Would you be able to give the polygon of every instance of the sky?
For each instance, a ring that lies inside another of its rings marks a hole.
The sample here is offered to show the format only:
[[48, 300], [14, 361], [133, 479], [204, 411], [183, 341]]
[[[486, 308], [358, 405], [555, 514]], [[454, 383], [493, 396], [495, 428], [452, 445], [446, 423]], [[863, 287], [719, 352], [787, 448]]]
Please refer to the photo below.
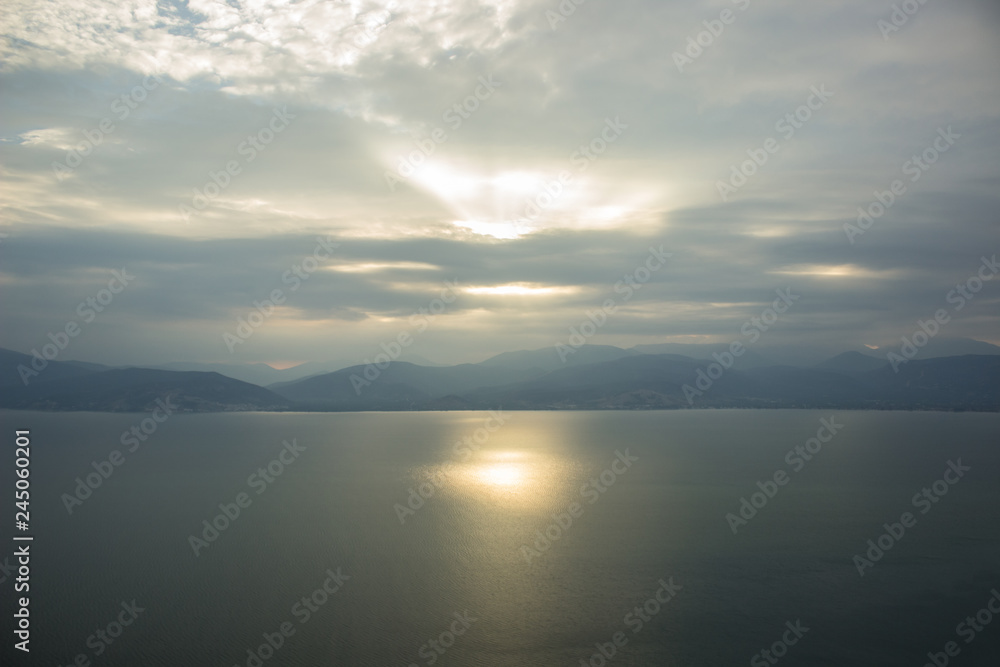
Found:
[[804, 2], [793, 0], [404, 2], [144, 0], [8, 0], [0, 19], [0, 346], [24, 352], [61, 340], [60, 357], [117, 365], [178, 361], [290, 364], [306, 361], [363, 360], [405, 340], [404, 352], [439, 363], [479, 361], [499, 352], [564, 344], [587, 321], [586, 342], [611, 345], [746, 342], [740, 328], [772, 306], [778, 289], [796, 298], [761, 334], [759, 346], [810, 345], [835, 350], [891, 346], [945, 309], [940, 335], [1000, 343], [1000, 280], [968, 283], [1000, 249], [1000, 5], [989, 0]]

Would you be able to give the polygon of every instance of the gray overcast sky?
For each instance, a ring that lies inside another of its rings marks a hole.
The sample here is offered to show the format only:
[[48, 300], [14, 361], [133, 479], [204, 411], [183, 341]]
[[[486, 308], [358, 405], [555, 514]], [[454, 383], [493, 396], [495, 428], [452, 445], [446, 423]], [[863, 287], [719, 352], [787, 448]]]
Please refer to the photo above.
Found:
[[[28, 352], [73, 321], [82, 328], [62, 357], [113, 363], [150, 363], [176, 360], [273, 363], [370, 357], [402, 331], [415, 336], [411, 350], [436, 361], [477, 361], [500, 351], [551, 346], [608, 298], [620, 307], [589, 342], [620, 345], [663, 342], [728, 342], [785, 287], [802, 296], [760, 342], [846, 348], [892, 344], [942, 307], [953, 315], [943, 333], [1000, 343], [1000, 280], [989, 282], [958, 312], [946, 296], [1000, 249], [1000, 8], [990, 0], [907, 2], [914, 15], [895, 14], [891, 1], [803, 2], [799, 0], [626, 1], [372, 2], [16, 0], [4, 3], [0, 79], [2, 346]], [[286, 299], [246, 341], [230, 348], [222, 337], [276, 288]], [[627, 302], [614, 285], [646, 262], [651, 245], [673, 255]], [[90, 322], [86, 304], [123, 266], [134, 279]], [[861, 234], [844, 231], [898, 179], [896, 201]], [[410, 316], [433, 302], [454, 278], [457, 298], [422, 331]], [[319, 236], [339, 244], [328, 258], [309, 264]], [[315, 270], [297, 283], [287, 272], [305, 262]]]

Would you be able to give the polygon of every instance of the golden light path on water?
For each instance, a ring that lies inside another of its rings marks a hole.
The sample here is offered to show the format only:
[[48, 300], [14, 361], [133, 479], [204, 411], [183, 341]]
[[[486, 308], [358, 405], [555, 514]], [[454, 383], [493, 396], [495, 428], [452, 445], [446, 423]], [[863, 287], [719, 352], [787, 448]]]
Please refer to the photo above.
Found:
[[545, 499], [564, 481], [560, 472], [566, 463], [557, 457], [537, 451], [490, 450], [475, 453], [468, 461], [447, 465], [446, 495], [455, 494], [463, 496], [474, 495], [486, 500], [498, 500], [509, 506], [546, 505]]
[[552, 640], [550, 619], [578, 613], [563, 606], [574, 574], [598, 572], [603, 556], [589, 557], [589, 553], [607, 553], [606, 528], [582, 489], [613, 462], [618, 432], [594, 427], [596, 419], [589, 415], [520, 411], [503, 414], [504, 424], [487, 432], [487, 413], [448, 414], [447, 427], [435, 433], [436, 441], [412, 456], [420, 464], [407, 470], [404, 490], [412, 501], [398, 517], [416, 528], [402, 532], [410, 555], [433, 564], [438, 577], [431, 584], [456, 608], [475, 610], [477, 616], [490, 621], [464, 640], [472, 656], [461, 664], [478, 666], [521, 663], [498, 659], [494, 648], [502, 637], [543, 657], [533, 664], [565, 664], [566, 651]]
[[484, 423], [482, 418], [469, 418], [470, 430], [458, 434], [442, 455], [442, 462], [436, 465], [424, 465], [411, 473], [424, 486], [421, 495], [427, 495], [427, 484], [434, 485], [433, 493], [444, 498], [475, 498], [498, 508], [506, 507], [522, 515], [546, 512], [565, 503], [566, 498], [577, 491], [573, 480], [579, 477], [582, 466], [576, 457], [570, 455], [571, 448], [565, 434], [540, 426], [537, 420], [509, 418], [504, 425], [480, 439], [481, 445], [468, 437], [478, 431], [475, 427]]
[[475, 495], [486, 501], [531, 513], [544, 511], [559, 504], [559, 500], [568, 489], [566, 484], [573, 476], [571, 472], [577, 465], [555, 453], [536, 450], [518, 450], [502, 449], [481, 451], [468, 462], [457, 467], [454, 472], [454, 492], [465, 496]]
[[521, 468], [511, 465], [497, 465], [484, 468], [479, 472], [479, 477], [484, 483], [500, 486], [517, 486], [523, 482], [524, 476], [524, 472]]

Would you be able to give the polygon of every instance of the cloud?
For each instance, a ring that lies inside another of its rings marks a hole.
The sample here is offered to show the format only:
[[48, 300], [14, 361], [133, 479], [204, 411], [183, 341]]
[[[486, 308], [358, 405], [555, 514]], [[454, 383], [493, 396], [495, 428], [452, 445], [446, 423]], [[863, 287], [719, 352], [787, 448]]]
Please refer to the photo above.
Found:
[[[594, 342], [629, 344], [667, 340], [728, 340], [779, 286], [800, 290], [804, 298], [769, 337], [835, 346], [850, 341], [885, 344], [913, 328], [996, 247], [1000, 96], [996, 11], [974, 1], [927, 5], [902, 29], [884, 40], [875, 23], [892, 9], [855, 0], [836, 3], [697, 2], [584, 3], [553, 30], [546, 16], [556, 2], [133, 2], [11, 2], [0, 22], [0, 164], [5, 225], [0, 278], [9, 289], [0, 345], [28, 350], [73, 314], [73, 309], [113, 268], [134, 267], [139, 279], [76, 350], [96, 360], [229, 359], [220, 334], [309, 252], [317, 235], [331, 235], [343, 244], [334, 258], [306, 282], [269, 326], [239, 351], [246, 361], [355, 355], [396, 332], [452, 278], [468, 289], [417, 343], [428, 358], [480, 359], [490, 352], [554, 344], [641, 262], [649, 246], [663, 244], [675, 257], [613, 317]], [[984, 291], [947, 333], [996, 340], [996, 291]], [[907, 191], [852, 245], [843, 229], [898, 178]], [[738, 17], [681, 72], [674, 59], [726, 7]], [[961, 137], [913, 182], [903, 169], [949, 125]], [[780, 145], [725, 202], [718, 191], [771, 138]], [[805, 122], [785, 126], [820, 85], [833, 93]], [[419, 159], [419, 164], [390, 189], [386, 176]], [[605, 135], [609, 121], [627, 126], [612, 142]], [[476, 96], [484, 78], [497, 83], [492, 94]], [[278, 112], [289, 119], [279, 132], [271, 124]]]

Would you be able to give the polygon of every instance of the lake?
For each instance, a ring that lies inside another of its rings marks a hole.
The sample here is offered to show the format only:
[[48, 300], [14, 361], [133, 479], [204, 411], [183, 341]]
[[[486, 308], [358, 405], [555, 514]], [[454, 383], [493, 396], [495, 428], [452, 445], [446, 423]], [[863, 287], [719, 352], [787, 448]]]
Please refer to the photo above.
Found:
[[[707, 410], [699, 411], [335, 413], [319, 414], [178, 414], [157, 422], [142, 414], [2, 412], [10, 450], [3, 463], [5, 489], [13, 489], [13, 430], [30, 428], [32, 461], [31, 664], [166, 665], [574, 666], [579, 665], [922, 665], [953, 641], [951, 665], [993, 665], [1000, 652], [1000, 619], [982, 613], [1000, 583], [1000, 414], [964, 413]], [[0, 583], [8, 600], [12, 577]]]

